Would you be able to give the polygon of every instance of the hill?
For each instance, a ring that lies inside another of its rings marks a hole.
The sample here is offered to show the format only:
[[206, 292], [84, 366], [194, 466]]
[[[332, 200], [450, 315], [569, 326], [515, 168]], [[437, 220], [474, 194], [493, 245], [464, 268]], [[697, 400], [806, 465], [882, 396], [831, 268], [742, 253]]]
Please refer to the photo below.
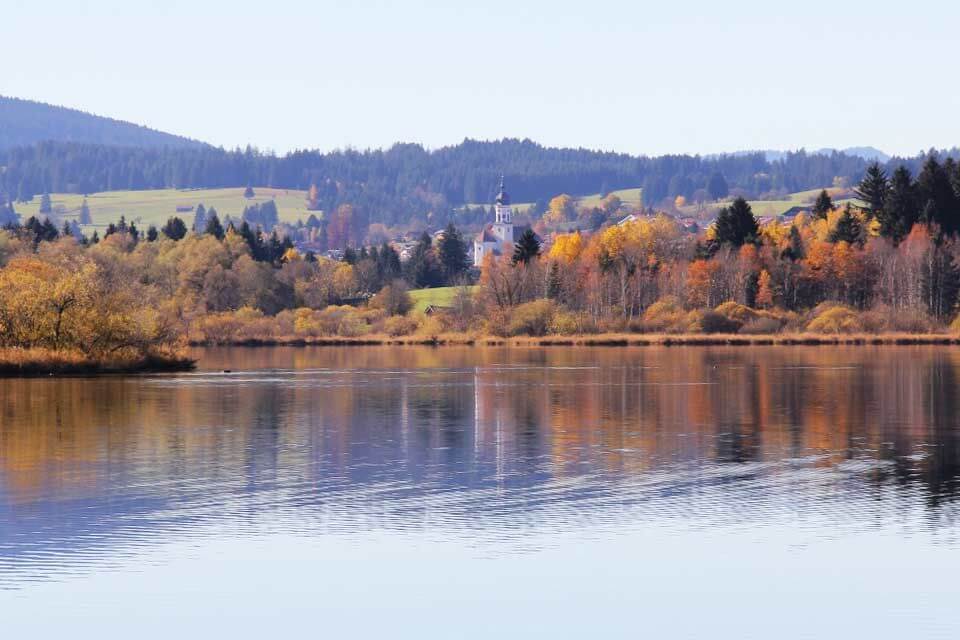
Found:
[[[239, 219], [245, 207], [272, 199], [276, 203], [281, 221], [294, 223], [298, 220], [306, 220], [312, 212], [306, 209], [306, 192], [296, 190], [261, 188], [255, 188], [256, 197], [248, 199], [243, 196], [244, 188], [224, 188], [218, 189], [115, 191], [90, 194], [86, 197], [77, 194], [51, 193], [52, 217], [58, 222], [78, 219], [82, 202], [86, 199], [93, 224], [83, 228], [89, 234], [95, 229], [103, 230], [109, 223], [117, 223], [121, 216], [145, 230], [150, 224], [160, 228], [171, 216], [181, 217], [188, 225], [193, 225], [194, 215], [197, 205], [203, 204], [206, 209], [215, 208], [221, 220], [227, 216]], [[39, 213], [40, 197], [29, 202], [17, 204], [16, 210], [24, 220], [31, 216], [44, 217]]]
[[159, 147], [182, 148], [195, 148], [205, 146], [203, 143], [131, 123], [91, 114], [73, 109], [22, 99], [0, 96], [0, 150], [48, 141], [88, 143], [116, 146], [150, 148]]

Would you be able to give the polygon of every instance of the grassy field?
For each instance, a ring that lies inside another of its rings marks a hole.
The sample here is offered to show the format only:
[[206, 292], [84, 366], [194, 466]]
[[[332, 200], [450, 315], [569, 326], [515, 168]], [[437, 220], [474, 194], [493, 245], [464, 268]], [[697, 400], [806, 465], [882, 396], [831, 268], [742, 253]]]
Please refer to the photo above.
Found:
[[[763, 201], [748, 201], [752, 209], [756, 216], [776, 216], [781, 214], [796, 206], [812, 205], [820, 193], [822, 189], [813, 189], [805, 191], [793, 193], [783, 200]], [[837, 200], [838, 195], [842, 195], [844, 191], [839, 189], [827, 188], [828, 192], [834, 200], [835, 205], [839, 206], [845, 204], [849, 199], [841, 199]]]
[[[201, 203], [206, 208], [214, 207], [221, 219], [228, 215], [239, 219], [245, 206], [271, 199], [275, 200], [281, 220], [291, 222], [308, 217], [312, 213], [306, 210], [305, 191], [264, 188], [255, 188], [255, 197], [249, 200], [243, 197], [244, 188], [225, 188], [225, 189], [179, 190], [173, 189], [134, 191], [117, 191], [89, 194], [86, 199], [94, 222], [90, 229], [106, 227], [109, 223], [118, 221], [121, 215], [143, 229], [152, 224], [160, 228], [171, 216], [177, 216], [184, 220], [188, 226], [193, 224], [194, 212], [177, 212], [178, 207], [195, 207]], [[75, 219], [79, 213], [84, 196], [75, 194], [51, 194], [51, 200], [57, 219]], [[17, 212], [25, 219], [32, 215], [39, 215], [40, 197], [36, 196], [32, 202], [16, 205]]]
[[[610, 194], [615, 195], [620, 198], [624, 205], [635, 207], [640, 207], [642, 204], [642, 188], [633, 188], [611, 191]], [[586, 208], [599, 207], [604, 198], [599, 194], [577, 197], [577, 202], [578, 206]]]
[[[439, 287], [437, 288], [420, 289], [409, 291], [410, 295], [414, 303], [414, 312], [423, 312], [429, 305], [446, 306], [451, 306], [457, 291], [461, 287]], [[469, 287], [473, 293], [479, 287]]]

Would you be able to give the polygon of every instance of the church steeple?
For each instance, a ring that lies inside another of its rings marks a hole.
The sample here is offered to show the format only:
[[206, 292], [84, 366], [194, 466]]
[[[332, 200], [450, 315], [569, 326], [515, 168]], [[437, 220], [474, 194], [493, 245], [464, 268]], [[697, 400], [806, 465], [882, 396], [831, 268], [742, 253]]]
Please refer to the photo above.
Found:
[[505, 189], [504, 182], [504, 177], [502, 173], [500, 179], [499, 192], [495, 201], [495, 223], [503, 225], [512, 225], [512, 209], [510, 205], [510, 198]]

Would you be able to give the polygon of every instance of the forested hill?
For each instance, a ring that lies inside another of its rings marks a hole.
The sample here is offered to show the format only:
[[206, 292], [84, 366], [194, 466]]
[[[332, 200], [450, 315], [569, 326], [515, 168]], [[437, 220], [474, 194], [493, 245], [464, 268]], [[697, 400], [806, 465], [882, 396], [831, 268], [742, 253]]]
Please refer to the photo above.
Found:
[[[712, 157], [677, 155], [651, 157], [569, 148], [548, 148], [527, 140], [507, 139], [489, 142], [471, 140], [432, 151], [415, 144], [398, 144], [386, 150], [297, 151], [280, 157], [249, 149], [231, 151], [210, 147], [188, 148], [139, 148], [56, 142], [47, 142], [0, 151], [0, 197], [22, 200], [47, 192], [87, 193], [132, 189], [241, 187], [246, 185], [309, 190], [315, 186], [317, 207], [327, 211], [343, 203], [362, 207], [374, 221], [394, 224], [408, 221], [412, 215], [445, 211], [467, 204], [491, 203], [500, 173], [504, 172], [513, 202], [541, 202], [561, 193], [583, 195], [642, 186], [644, 203], [655, 207], [665, 198], [698, 198], [706, 191], [712, 200], [734, 192], [750, 197], [807, 190], [831, 185], [838, 178], [852, 185], [860, 180], [868, 163], [864, 158], [837, 152], [828, 154], [788, 153], [778, 160], [769, 160], [763, 152]], [[916, 172], [921, 157], [906, 160], [892, 159], [889, 164], [905, 162]]]
[[98, 116], [72, 109], [22, 99], [0, 96], [0, 149], [29, 145], [44, 141], [93, 143], [109, 145], [137, 147], [202, 147], [203, 143], [126, 122]]

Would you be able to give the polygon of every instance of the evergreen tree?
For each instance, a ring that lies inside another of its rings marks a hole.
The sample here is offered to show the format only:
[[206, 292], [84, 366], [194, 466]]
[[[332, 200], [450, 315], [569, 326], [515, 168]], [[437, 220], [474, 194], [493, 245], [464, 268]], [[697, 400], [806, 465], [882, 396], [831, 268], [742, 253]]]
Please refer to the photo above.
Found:
[[562, 291], [562, 279], [559, 264], [557, 261], [553, 261], [550, 269], [547, 286], [546, 297], [552, 300], [557, 300], [560, 298]]
[[99, 237], [98, 233], [95, 229], [92, 235], [90, 243], [94, 245], [98, 244], [100, 240]]
[[178, 241], [185, 237], [187, 233], [187, 228], [183, 220], [178, 217], [170, 217], [161, 230], [163, 234], [174, 241]]
[[720, 210], [715, 225], [715, 245], [729, 244], [735, 247], [739, 247], [748, 242], [755, 242], [759, 236], [759, 226], [750, 206], [743, 197], [737, 197], [731, 205]]
[[814, 215], [821, 219], [827, 219], [829, 213], [833, 211], [834, 207], [834, 204], [827, 191], [824, 189], [819, 194], [813, 206], [812, 211]]
[[63, 225], [60, 232], [61, 237], [73, 237], [73, 231], [68, 221], [64, 221]]
[[147, 231], [146, 238], [148, 242], [154, 242], [158, 240], [159, 235], [158, 231], [156, 227], [150, 224]]
[[927, 250], [931, 253], [926, 256], [922, 263], [923, 267], [921, 274], [921, 291], [929, 313], [936, 318], [942, 320], [948, 318], [954, 314], [955, 309], [960, 291], [960, 270], [945, 246], [941, 245], [936, 245]]
[[79, 223], [82, 225], [90, 225], [93, 223], [92, 218], [89, 207], [85, 198], [82, 202], [78, 218]]
[[852, 244], [863, 245], [865, 239], [863, 226], [860, 221], [853, 213], [849, 204], [844, 210], [837, 222], [836, 226], [831, 232], [828, 238], [829, 242], [836, 243], [842, 241]]
[[215, 209], [211, 208], [208, 215], [204, 233], [215, 236], [219, 240], [223, 240], [225, 236], [225, 231], [219, 219]]
[[528, 264], [540, 255], [541, 245], [540, 241], [532, 229], [528, 227], [521, 235], [516, 244], [512, 260], [515, 265], [520, 263]]
[[452, 282], [459, 276], [466, 271], [469, 265], [467, 257], [467, 247], [460, 232], [451, 221], [447, 226], [438, 244], [439, 261], [444, 271], [448, 283]]
[[781, 254], [781, 256], [795, 262], [803, 259], [805, 255], [803, 240], [798, 228], [795, 225], [790, 228], [788, 245]]
[[888, 177], [879, 164], [875, 161], [867, 169], [864, 177], [854, 192], [858, 199], [862, 202], [861, 209], [866, 212], [868, 219], [876, 218], [884, 207], [890, 185]]
[[39, 209], [39, 213], [44, 214], [48, 214], [52, 213], [52, 204], [50, 196], [48, 193], [44, 193], [41, 198]]
[[[713, 200], [719, 200], [729, 196], [729, 187], [722, 173], [716, 170], [710, 177], [707, 183], [706, 188], [707, 192]], [[649, 202], [645, 196], [644, 194], [644, 202]]]
[[20, 221], [18, 215], [14, 209], [13, 203], [11, 202], [4, 203], [2, 199], [2, 194], [0, 194], [0, 227], [9, 227], [18, 225]]
[[442, 270], [428, 234], [424, 232], [414, 249], [410, 258], [404, 266], [407, 281], [417, 288], [432, 287], [442, 284]]
[[906, 167], [900, 166], [893, 173], [890, 180], [890, 187], [885, 200], [883, 208], [877, 212], [876, 218], [880, 224], [880, 234], [897, 242], [901, 240], [910, 232], [918, 217], [918, 202], [916, 189], [912, 176]]
[[193, 231], [198, 234], [204, 233], [207, 226], [208, 219], [208, 215], [204, 206], [201, 202], [196, 208], [193, 225]]
[[384, 242], [377, 256], [377, 269], [381, 282], [391, 282], [402, 275], [402, 268], [399, 255], [388, 243]]
[[937, 224], [943, 233], [952, 235], [960, 231], [960, 201], [954, 191], [950, 175], [944, 167], [937, 160], [935, 155], [931, 154], [926, 160], [918, 177], [916, 185], [918, 202], [921, 207], [923, 221], [929, 224]]

